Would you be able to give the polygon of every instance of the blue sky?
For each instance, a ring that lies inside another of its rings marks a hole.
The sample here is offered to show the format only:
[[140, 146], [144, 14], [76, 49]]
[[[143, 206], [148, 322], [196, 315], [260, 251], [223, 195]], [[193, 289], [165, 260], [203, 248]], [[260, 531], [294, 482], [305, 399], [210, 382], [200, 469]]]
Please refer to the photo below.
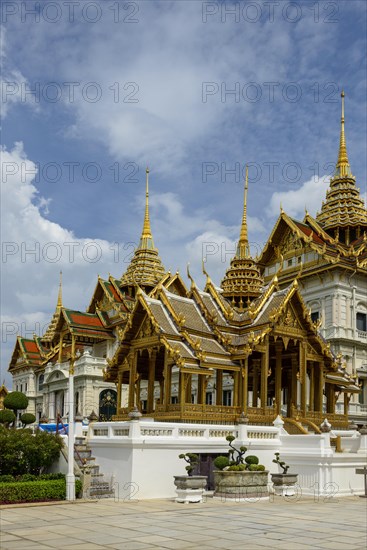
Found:
[[201, 257], [207, 253], [207, 269], [218, 284], [234, 250], [242, 211], [244, 164], [249, 163], [249, 232], [254, 252], [259, 252], [278, 216], [280, 203], [289, 214], [302, 219], [305, 207], [314, 215], [322, 203], [338, 150], [341, 88], [345, 88], [347, 145], [352, 169], [362, 193], [366, 194], [366, 9], [364, 1], [332, 2], [168, 2], [74, 2], [38, 2], [31, 1], [2, 3], [1, 33], [2, 85], [2, 273], [2, 378], [5, 374], [17, 330], [29, 336], [43, 329], [55, 307], [59, 270], [63, 270], [65, 306], [86, 309], [98, 276], [123, 274], [142, 227], [145, 167], [150, 166], [151, 216], [154, 239], [167, 269], [185, 274], [187, 261], [195, 278], [202, 284]]

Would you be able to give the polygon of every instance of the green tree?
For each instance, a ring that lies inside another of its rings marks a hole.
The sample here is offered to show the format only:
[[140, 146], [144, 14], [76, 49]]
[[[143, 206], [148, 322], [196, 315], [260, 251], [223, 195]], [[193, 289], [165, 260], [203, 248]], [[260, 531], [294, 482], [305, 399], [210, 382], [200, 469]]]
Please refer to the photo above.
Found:
[[[28, 405], [28, 399], [26, 395], [21, 392], [13, 391], [6, 396], [4, 400], [4, 406], [5, 408], [13, 410], [17, 419], [17, 411], [20, 410], [26, 409]], [[16, 422], [14, 422], [14, 429], [16, 425]]]
[[24, 428], [27, 425], [34, 423], [36, 420], [36, 416], [30, 413], [24, 413], [20, 416], [20, 420], [22, 423]]
[[23, 475], [28, 473], [38, 475], [51, 466], [54, 461], [58, 459], [63, 443], [60, 436], [37, 430], [36, 434], [32, 434], [30, 429], [8, 430], [0, 425], [0, 475], [11, 475], [16, 476]]
[[4, 424], [7, 427], [9, 427], [9, 424], [13, 423], [16, 417], [13, 411], [9, 409], [2, 409], [4, 410], [0, 410], [0, 424]]

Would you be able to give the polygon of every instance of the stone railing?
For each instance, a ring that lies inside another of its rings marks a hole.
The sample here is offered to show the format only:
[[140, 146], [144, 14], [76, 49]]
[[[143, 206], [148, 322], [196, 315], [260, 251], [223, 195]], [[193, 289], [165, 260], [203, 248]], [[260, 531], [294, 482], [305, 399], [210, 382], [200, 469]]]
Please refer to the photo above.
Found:
[[132, 439], [136, 441], [140, 439], [145, 442], [161, 439], [167, 441], [173, 441], [185, 440], [185, 444], [192, 440], [215, 443], [219, 442], [227, 445], [226, 437], [232, 434], [235, 438], [248, 443], [255, 441], [261, 444], [261, 442], [279, 442], [280, 432], [279, 427], [269, 426], [254, 426], [243, 424], [229, 428], [229, 425], [216, 425], [214, 428], [212, 424], [187, 424], [183, 425], [178, 423], [158, 422], [139, 420], [137, 421], [105, 422], [96, 422], [90, 425], [88, 435], [88, 439], [92, 442], [103, 438], [112, 441], [128, 441]]

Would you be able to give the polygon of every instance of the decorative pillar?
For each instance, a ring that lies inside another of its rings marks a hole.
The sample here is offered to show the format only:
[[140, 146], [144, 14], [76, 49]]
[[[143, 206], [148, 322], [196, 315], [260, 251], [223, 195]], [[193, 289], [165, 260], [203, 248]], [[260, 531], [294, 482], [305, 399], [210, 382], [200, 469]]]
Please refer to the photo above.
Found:
[[292, 405], [297, 409], [298, 403], [298, 377], [297, 379], [298, 365], [297, 355], [295, 352], [291, 357], [291, 363], [292, 367], [291, 376], [291, 392], [290, 400]]
[[241, 374], [242, 390], [241, 394], [242, 410], [245, 414], [247, 414], [248, 402], [248, 358], [247, 356], [245, 360], [244, 360], [242, 369]]
[[318, 375], [317, 380], [317, 384], [315, 390], [315, 410], [320, 412], [322, 415], [323, 409], [323, 386], [324, 382], [323, 375], [323, 365], [319, 363]]
[[309, 366], [309, 373], [310, 371], [309, 380], [310, 380], [309, 385], [309, 410], [312, 411], [314, 410], [314, 405], [315, 385], [315, 377], [314, 364], [313, 360], [308, 362]]
[[300, 374], [301, 394], [301, 409], [303, 414], [306, 415], [306, 411], [307, 409], [306, 405], [307, 391], [307, 375], [306, 346], [306, 341], [300, 341], [299, 346], [299, 370]]
[[185, 402], [187, 403], [191, 403], [192, 399], [191, 397], [192, 395], [192, 374], [187, 374], [186, 388], [185, 395]]
[[179, 401], [182, 412], [184, 410], [185, 400], [185, 388], [186, 390], [185, 381], [186, 383], [185, 377], [185, 373], [180, 370], [179, 373]]
[[267, 396], [268, 390], [267, 386], [268, 382], [269, 362], [269, 341], [267, 336], [266, 339], [266, 351], [262, 354], [261, 359], [261, 387], [260, 392], [261, 402], [261, 406], [264, 410], [267, 405]]
[[122, 387], [121, 389], [122, 383], [122, 373], [120, 372], [118, 372], [117, 383], [117, 412], [118, 414], [120, 407], [121, 409], [121, 393]]
[[167, 351], [165, 349], [164, 362], [164, 385], [163, 400], [166, 411], [168, 409], [167, 408], [171, 402], [171, 381], [172, 365], [169, 364], [168, 361]]
[[346, 392], [344, 394], [344, 415], [346, 416], [348, 415], [348, 411], [350, 398]]
[[223, 372], [221, 369], [217, 369], [216, 374], [216, 405], [222, 405], [223, 403]]
[[59, 345], [58, 362], [60, 365], [62, 361], [63, 340], [64, 335], [62, 334], [60, 334]]
[[155, 375], [155, 371], [156, 357], [157, 353], [156, 350], [150, 350], [149, 357], [149, 364], [148, 381], [148, 385], [147, 408], [147, 412], [150, 413], [154, 411], [154, 397]]
[[137, 369], [137, 353], [135, 350], [130, 358], [129, 381], [129, 390], [128, 405], [129, 409], [132, 409], [135, 405], [135, 388]]
[[252, 363], [253, 365], [253, 389], [252, 406], [257, 408], [258, 404], [258, 374], [260, 362], [260, 359], [253, 359]]
[[53, 421], [56, 417], [55, 410], [55, 406], [56, 394], [54, 390], [52, 393], [51, 391], [49, 395], [48, 412], [48, 417], [50, 421]]
[[204, 396], [204, 376], [202, 375], [198, 375], [197, 397], [197, 402], [198, 404], [202, 404], [205, 403]]
[[238, 371], [233, 373], [233, 405], [234, 407], [238, 407], [240, 401], [239, 400], [239, 378], [240, 372]]
[[282, 342], [278, 340], [275, 344], [276, 357], [275, 374], [275, 399], [276, 413], [278, 416], [281, 412], [282, 398], [281, 392], [282, 384], [282, 354], [283, 346]]

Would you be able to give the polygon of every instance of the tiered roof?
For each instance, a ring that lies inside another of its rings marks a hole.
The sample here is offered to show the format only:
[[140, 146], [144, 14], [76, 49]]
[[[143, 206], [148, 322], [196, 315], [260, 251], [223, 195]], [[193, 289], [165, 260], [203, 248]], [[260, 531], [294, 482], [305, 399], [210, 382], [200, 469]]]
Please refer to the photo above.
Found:
[[152, 289], [165, 275], [165, 269], [161, 260], [157, 249], [155, 248], [150, 225], [149, 208], [149, 170], [147, 167], [146, 172], [146, 199], [144, 223], [139, 245], [135, 251], [130, 264], [121, 279], [121, 288], [135, 288], [138, 284], [144, 288]]
[[223, 291], [223, 296], [231, 301], [232, 305], [241, 311], [246, 307], [246, 303], [249, 302], [260, 295], [263, 283], [258, 266], [250, 254], [247, 225], [247, 203], [248, 181], [248, 168], [246, 165], [246, 172], [243, 214], [240, 235], [235, 257], [231, 260], [230, 265], [221, 284]]
[[316, 215], [317, 222], [327, 231], [350, 227], [362, 228], [362, 232], [367, 229], [367, 211], [363, 201], [360, 196], [360, 190], [356, 187], [355, 178], [352, 174], [347, 153], [345, 133], [344, 102], [344, 92], [341, 93], [342, 103], [341, 125], [339, 151], [336, 169], [334, 175], [331, 179], [329, 188], [326, 195], [326, 201], [322, 203], [321, 212]]

